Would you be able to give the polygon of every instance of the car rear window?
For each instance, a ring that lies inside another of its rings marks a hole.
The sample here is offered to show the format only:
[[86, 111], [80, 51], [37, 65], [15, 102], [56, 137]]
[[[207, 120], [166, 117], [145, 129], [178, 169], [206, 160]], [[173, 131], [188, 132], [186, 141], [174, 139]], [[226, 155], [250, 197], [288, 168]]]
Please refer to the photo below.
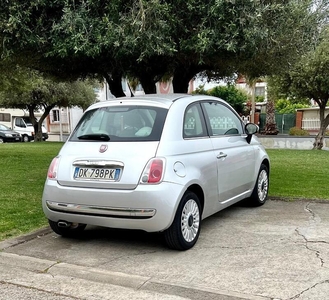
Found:
[[167, 113], [167, 109], [157, 107], [143, 106], [108, 106], [87, 111], [82, 117], [75, 129], [69, 141], [152, 141], [159, 141], [160, 139], [164, 123]]

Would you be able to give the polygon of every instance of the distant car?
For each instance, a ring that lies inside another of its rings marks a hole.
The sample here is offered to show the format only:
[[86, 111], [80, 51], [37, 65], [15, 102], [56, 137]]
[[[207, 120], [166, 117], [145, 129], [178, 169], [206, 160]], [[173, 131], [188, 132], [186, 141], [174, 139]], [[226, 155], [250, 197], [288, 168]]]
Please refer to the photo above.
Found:
[[54, 232], [63, 236], [71, 236], [84, 230], [87, 224], [116, 228], [143, 230], [149, 232], [163, 232], [166, 243], [171, 249], [186, 250], [194, 246], [198, 239], [201, 227], [201, 220], [243, 199], [251, 205], [258, 206], [264, 204], [267, 198], [269, 183], [270, 160], [265, 150], [255, 135], [259, 127], [254, 124], [244, 124], [234, 109], [223, 100], [213, 97], [201, 95], [173, 95], [148, 95], [131, 98], [121, 98], [95, 104], [88, 108], [68, 140], [63, 146], [58, 156], [54, 158], [49, 168], [42, 199], [44, 212]]
[[0, 143], [11, 142], [20, 142], [21, 140], [21, 136], [19, 133], [12, 130], [8, 127], [2, 124], [0, 124]]

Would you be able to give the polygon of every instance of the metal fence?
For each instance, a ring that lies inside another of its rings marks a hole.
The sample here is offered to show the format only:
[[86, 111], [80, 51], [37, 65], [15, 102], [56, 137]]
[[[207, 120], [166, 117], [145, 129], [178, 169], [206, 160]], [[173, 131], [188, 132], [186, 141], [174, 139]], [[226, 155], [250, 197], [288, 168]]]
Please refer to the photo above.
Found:
[[[292, 113], [294, 114], [275, 114], [275, 119], [277, 127], [277, 128], [281, 134], [288, 134], [290, 129], [291, 128], [296, 126], [296, 114]], [[260, 121], [259, 127], [261, 132], [264, 128], [266, 123], [266, 114], [261, 112], [259, 121]]]
[[[317, 130], [317, 132], [320, 128], [320, 120], [318, 119], [313, 119], [309, 118], [311, 119], [303, 119], [302, 122], [302, 129], [307, 130]], [[326, 128], [329, 129], [329, 126]]]

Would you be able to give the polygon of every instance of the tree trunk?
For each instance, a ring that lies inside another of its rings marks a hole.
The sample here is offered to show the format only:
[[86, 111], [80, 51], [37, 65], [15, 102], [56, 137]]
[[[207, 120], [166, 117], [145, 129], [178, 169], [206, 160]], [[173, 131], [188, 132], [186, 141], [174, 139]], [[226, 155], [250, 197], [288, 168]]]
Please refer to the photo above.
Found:
[[37, 142], [41, 142], [42, 140], [42, 132], [41, 130], [41, 135], [39, 131], [39, 126], [35, 116], [34, 113], [34, 111], [36, 107], [33, 105], [29, 106], [28, 107], [28, 108], [30, 120], [34, 128], [34, 141]]
[[34, 128], [34, 141], [37, 142], [42, 142], [43, 140], [42, 135], [43, 137], [42, 128], [42, 124], [45, 119], [49, 114], [51, 110], [52, 109], [56, 106], [55, 105], [51, 105], [44, 108], [44, 112], [43, 114], [38, 121], [36, 119], [34, 113], [35, 108], [34, 106], [30, 106], [28, 107], [29, 115], [31, 121]]
[[122, 85], [122, 79], [123, 75], [120, 71], [120, 73], [112, 73], [111, 75], [107, 73], [104, 73], [103, 75], [109, 85], [109, 88], [112, 94], [116, 97], [122, 97], [126, 96], [123, 90]]
[[255, 123], [255, 94], [256, 80], [254, 80], [250, 86], [251, 90], [251, 123]]
[[182, 66], [177, 66], [174, 72], [172, 83], [173, 85], [173, 89], [174, 93], [187, 93], [188, 91], [189, 83], [190, 81], [198, 72], [197, 68], [192, 66], [188, 67], [189, 68]]
[[144, 75], [139, 78], [139, 79], [145, 93], [146, 94], [156, 94], [156, 86], [154, 81], [151, 77], [151, 76]]
[[329, 124], [329, 115], [326, 116], [326, 118], [324, 118], [325, 110], [326, 105], [319, 105], [320, 113], [320, 129], [318, 133], [315, 138], [313, 145], [313, 149], [317, 150], [321, 150], [323, 147], [323, 142], [327, 127]]
[[259, 78], [260, 77], [256, 77], [249, 75], [245, 75], [246, 84], [248, 85], [251, 91], [251, 105], [250, 118], [250, 122], [253, 123], [255, 122], [255, 89], [257, 81]]
[[36, 122], [34, 125], [34, 133], [35, 131], [34, 137], [34, 141], [37, 142], [41, 142], [43, 141], [42, 136], [42, 128], [39, 123], [40, 122]]
[[271, 99], [269, 99], [266, 108], [266, 124], [264, 129], [261, 133], [261, 134], [270, 135], [277, 135], [279, 132], [276, 125], [275, 118], [275, 108], [274, 101]]

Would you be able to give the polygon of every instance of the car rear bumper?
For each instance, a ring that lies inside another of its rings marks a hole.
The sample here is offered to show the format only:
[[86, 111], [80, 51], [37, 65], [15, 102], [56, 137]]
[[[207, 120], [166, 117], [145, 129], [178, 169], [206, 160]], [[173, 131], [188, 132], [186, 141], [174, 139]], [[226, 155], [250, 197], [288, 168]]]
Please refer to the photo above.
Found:
[[42, 203], [44, 212], [47, 218], [55, 222], [59, 221], [63, 221], [115, 228], [128, 229], [137, 229], [144, 230], [148, 232], [156, 232], [165, 230], [171, 225], [179, 202], [184, 192], [184, 187], [178, 184], [162, 182], [160, 185], [138, 185], [136, 189], [132, 190], [120, 190], [65, 187], [52, 180], [47, 180], [44, 190]]
[[109, 207], [90, 205], [84, 205], [65, 203], [50, 201], [46, 201], [46, 205], [50, 210], [59, 212], [68, 213], [80, 214], [89, 215], [95, 215], [112, 217], [135, 218], [150, 218], [154, 216], [157, 210], [153, 209], [145, 209], [137, 208], [139, 209], [129, 208]]

